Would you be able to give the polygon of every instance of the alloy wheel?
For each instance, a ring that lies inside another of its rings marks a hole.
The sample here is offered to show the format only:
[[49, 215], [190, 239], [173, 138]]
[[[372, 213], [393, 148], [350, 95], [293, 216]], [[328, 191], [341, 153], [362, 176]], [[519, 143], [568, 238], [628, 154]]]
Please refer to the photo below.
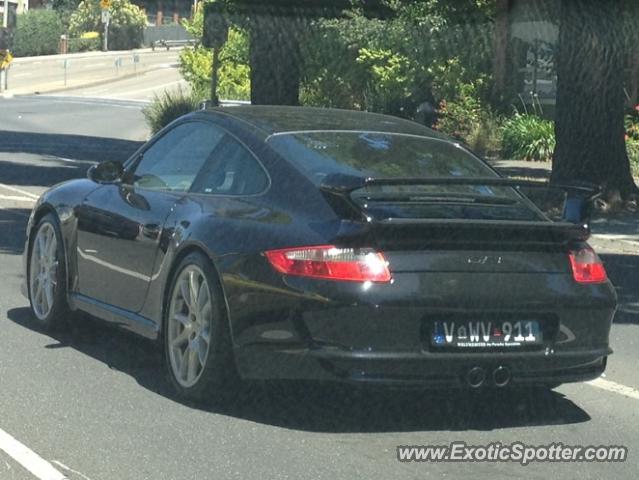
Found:
[[184, 388], [193, 387], [202, 375], [210, 350], [213, 307], [209, 285], [205, 275], [201, 269], [195, 265], [189, 265], [180, 272], [174, 285], [170, 304], [167, 330], [169, 355], [172, 371], [177, 382]]
[[58, 254], [58, 247], [55, 229], [51, 223], [43, 223], [38, 231], [32, 247], [30, 267], [30, 293], [33, 310], [38, 319], [42, 320], [46, 319], [54, 307], [55, 295], [57, 284]]

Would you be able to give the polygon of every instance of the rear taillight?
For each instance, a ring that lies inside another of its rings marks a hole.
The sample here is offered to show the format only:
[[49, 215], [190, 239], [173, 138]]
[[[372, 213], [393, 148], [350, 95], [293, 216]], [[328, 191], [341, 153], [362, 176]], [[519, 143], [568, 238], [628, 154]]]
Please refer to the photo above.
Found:
[[265, 255], [273, 267], [279, 272], [289, 275], [331, 280], [361, 282], [391, 282], [391, 276], [386, 259], [382, 254], [369, 249], [338, 248], [334, 246], [314, 246], [310, 247], [301, 247], [267, 251]]
[[603, 263], [597, 255], [591, 248], [588, 247], [570, 252], [569, 256], [574, 279], [579, 283], [604, 283], [607, 279], [607, 275]]

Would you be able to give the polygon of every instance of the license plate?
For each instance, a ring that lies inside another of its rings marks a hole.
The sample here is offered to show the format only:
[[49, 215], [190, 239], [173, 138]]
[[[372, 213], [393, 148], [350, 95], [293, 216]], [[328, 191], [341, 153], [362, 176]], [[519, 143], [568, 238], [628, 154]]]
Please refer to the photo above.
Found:
[[450, 321], [435, 321], [431, 338], [431, 344], [436, 347], [476, 348], [519, 347], [541, 344], [543, 340], [539, 322], [530, 320], [514, 321], [468, 321], [452, 320]]

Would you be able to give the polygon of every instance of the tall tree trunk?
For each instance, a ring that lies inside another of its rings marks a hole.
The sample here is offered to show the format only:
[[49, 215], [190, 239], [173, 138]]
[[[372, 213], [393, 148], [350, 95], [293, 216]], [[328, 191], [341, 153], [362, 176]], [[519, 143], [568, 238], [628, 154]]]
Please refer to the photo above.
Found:
[[495, 102], [501, 102], [505, 95], [508, 67], [509, 35], [510, 26], [509, 23], [509, 16], [511, 5], [511, 0], [497, 0], [494, 33], [494, 48], [493, 71], [493, 86], [492, 95]]
[[629, 100], [632, 106], [636, 106], [639, 102], [639, 45], [635, 45], [631, 50], [629, 57], [630, 74], [629, 81], [628, 90]]
[[299, 105], [299, 98], [301, 67], [301, 60], [298, 39], [300, 32], [296, 31], [300, 26], [294, 18], [277, 16], [262, 16], [251, 20], [250, 35], [251, 96], [252, 103], [256, 105]]
[[562, 0], [557, 64], [558, 84], [556, 111], [556, 132], [557, 144], [554, 156], [551, 180], [555, 182], [585, 181], [603, 185], [611, 198], [619, 194], [623, 198], [637, 192], [631, 173], [624, 138], [624, 96], [623, 92], [624, 64], [623, 38], [619, 35], [622, 10], [620, 0]]

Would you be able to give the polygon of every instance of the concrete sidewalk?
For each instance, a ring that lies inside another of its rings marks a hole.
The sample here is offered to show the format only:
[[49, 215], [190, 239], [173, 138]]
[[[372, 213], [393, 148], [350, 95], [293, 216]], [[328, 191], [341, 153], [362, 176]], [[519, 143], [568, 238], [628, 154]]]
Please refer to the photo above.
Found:
[[0, 97], [57, 92], [118, 81], [152, 71], [166, 69], [177, 69], [179, 50], [161, 50], [142, 49], [138, 50], [106, 52], [90, 52], [74, 54], [17, 58], [8, 71], [8, 88]]
[[36, 56], [24, 57], [14, 57], [12, 64], [23, 64], [27, 63], [52, 61], [68, 59], [78, 59], [91, 58], [110, 57], [125, 56], [137, 54], [143, 54], [156, 53], [150, 48], [140, 48], [142, 49], [137, 49], [117, 51], [118, 50], [105, 52], [99, 51], [72, 53], [62, 55], [60, 54]]

